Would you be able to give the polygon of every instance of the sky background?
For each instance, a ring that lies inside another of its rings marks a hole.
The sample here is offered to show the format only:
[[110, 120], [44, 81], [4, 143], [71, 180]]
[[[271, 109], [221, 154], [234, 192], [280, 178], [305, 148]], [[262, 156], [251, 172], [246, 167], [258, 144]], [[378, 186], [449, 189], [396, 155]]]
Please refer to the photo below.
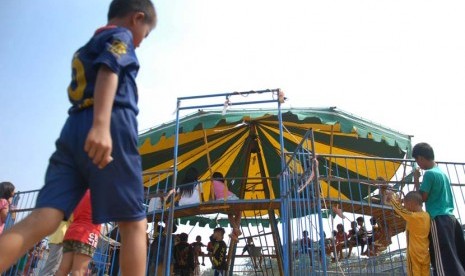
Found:
[[[155, 2], [159, 18], [158, 26], [137, 51], [141, 66], [138, 80], [140, 99], [139, 129], [142, 130], [174, 119], [176, 97], [263, 89], [282, 88], [289, 100], [283, 107], [336, 107], [406, 134], [413, 135], [413, 143], [428, 141], [436, 150], [436, 159], [442, 161], [465, 161], [463, 146], [465, 110], [461, 98], [465, 88], [465, 1], [341, 1], [197, 1], [165, 0]], [[75, 50], [86, 43], [96, 29], [105, 24], [109, 1], [82, 0], [78, 1], [58, 0], [29, 1], [23, 0], [0, 0], [0, 181], [12, 181], [21, 192], [42, 187], [48, 159], [54, 149], [54, 143], [66, 118], [69, 105], [66, 89], [71, 77], [71, 57]]]

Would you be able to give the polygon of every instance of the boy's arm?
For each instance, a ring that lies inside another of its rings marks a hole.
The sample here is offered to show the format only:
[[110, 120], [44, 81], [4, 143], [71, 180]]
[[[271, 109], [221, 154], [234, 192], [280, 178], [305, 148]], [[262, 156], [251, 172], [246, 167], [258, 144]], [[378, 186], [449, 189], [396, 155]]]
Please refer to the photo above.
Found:
[[422, 196], [423, 202], [426, 202], [428, 198], [428, 193], [420, 190], [421, 183], [420, 183], [419, 179], [421, 175], [420, 168], [417, 168], [414, 173], [414, 182], [415, 190], [420, 192]]
[[84, 149], [95, 165], [102, 169], [114, 159], [111, 157], [112, 147], [112, 140], [110, 132], [111, 113], [118, 83], [118, 75], [111, 70], [105, 65], [101, 65], [98, 72], [96, 82], [94, 96], [94, 114], [92, 126], [88, 134], [84, 147]]

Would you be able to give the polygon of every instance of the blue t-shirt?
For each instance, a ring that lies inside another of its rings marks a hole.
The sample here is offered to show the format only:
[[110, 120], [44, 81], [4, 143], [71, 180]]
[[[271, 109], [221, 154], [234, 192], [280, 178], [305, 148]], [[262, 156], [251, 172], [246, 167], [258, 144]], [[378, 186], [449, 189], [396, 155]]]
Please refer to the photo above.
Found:
[[138, 97], [135, 79], [139, 68], [139, 63], [136, 56], [132, 33], [128, 29], [115, 26], [107, 26], [96, 31], [94, 35], [87, 44], [82, 47], [74, 54], [72, 64], [72, 80], [68, 88], [68, 96], [72, 106], [69, 111], [69, 114], [92, 106], [95, 86], [98, 71], [101, 65], [105, 65], [118, 75], [118, 86], [113, 105], [132, 109], [137, 116], [138, 110], [137, 103]]
[[441, 171], [439, 167], [435, 166], [431, 169], [426, 171], [425, 172], [422, 183], [419, 190], [428, 194], [428, 198], [426, 202], [426, 210], [430, 215], [432, 219], [440, 215], [453, 215], [454, 206], [452, 194], [449, 177], [445, 173]]

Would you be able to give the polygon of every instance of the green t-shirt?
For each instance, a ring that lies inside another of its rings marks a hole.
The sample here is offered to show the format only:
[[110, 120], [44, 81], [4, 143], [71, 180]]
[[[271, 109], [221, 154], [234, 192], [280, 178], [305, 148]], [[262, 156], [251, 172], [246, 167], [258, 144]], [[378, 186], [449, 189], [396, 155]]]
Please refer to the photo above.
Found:
[[426, 210], [430, 215], [431, 219], [433, 219], [437, 216], [442, 215], [452, 215], [454, 208], [453, 198], [449, 179], [447, 175], [443, 172], [436, 166], [431, 169], [426, 171], [423, 177], [423, 180], [420, 187], [420, 191], [424, 192], [428, 194], [428, 198], [426, 202]]

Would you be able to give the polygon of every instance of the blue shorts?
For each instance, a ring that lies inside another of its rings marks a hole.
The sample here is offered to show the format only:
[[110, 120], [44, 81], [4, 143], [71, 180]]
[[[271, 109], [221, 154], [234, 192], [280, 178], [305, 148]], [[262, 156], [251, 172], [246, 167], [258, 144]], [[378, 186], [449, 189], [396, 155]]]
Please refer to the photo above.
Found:
[[138, 221], [146, 217], [142, 179], [142, 171], [141, 160], [138, 150], [137, 122], [134, 112], [126, 108], [114, 107], [112, 112], [111, 123], [111, 133], [113, 145], [112, 152], [113, 161], [103, 169], [99, 169], [92, 161], [84, 150], [84, 144], [91, 126], [93, 117], [93, 108], [89, 108], [76, 113], [70, 114], [56, 143], [56, 150], [50, 158], [45, 179], [45, 184], [38, 196], [35, 208], [49, 207], [61, 210], [65, 215], [65, 220], [68, 219], [88, 187], [91, 191], [91, 200], [93, 212], [93, 222], [97, 224], [115, 221]]

